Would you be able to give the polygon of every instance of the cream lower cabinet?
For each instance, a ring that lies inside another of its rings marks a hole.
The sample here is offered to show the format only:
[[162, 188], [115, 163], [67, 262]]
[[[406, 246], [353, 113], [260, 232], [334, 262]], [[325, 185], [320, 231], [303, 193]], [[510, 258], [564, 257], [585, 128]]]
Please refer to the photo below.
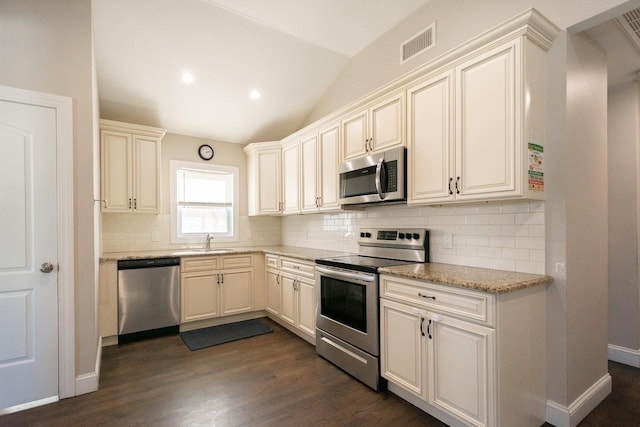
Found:
[[315, 283], [314, 274], [315, 264], [291, 258], [268, 254], [266, 258], [267, 312], [272, 315], [274, 319], [310, 342], [315, 335]]
[[189, 322], [253, 311], [254, 306], [253, 297], [253, 272], [251, 255], [239, 255], [237, 256], [201, 257], [182, 258], [181, 267], [181, 322]]
[[545, 369], [545, 297], [544, 289], [530, 289], [497, 296], [492, 294], [396, 277], [381, 275], [380, 321], [381, 375], [388, 380], [390, 389], [450, 425], [477, 426], [538, 426], [544, 423], [546, 387], [544, 383]]
[[[104, 338], [109, 337], [115, 337], [118, 332], [118, 286], [117, 261], [105, 261], [99, 263], [99, 315], [100, 321], [99, 326], [100, 336]], [[107, 345], [104, 341], [102, 345]], [[116, 341], [111, 343], [118, 343]]]

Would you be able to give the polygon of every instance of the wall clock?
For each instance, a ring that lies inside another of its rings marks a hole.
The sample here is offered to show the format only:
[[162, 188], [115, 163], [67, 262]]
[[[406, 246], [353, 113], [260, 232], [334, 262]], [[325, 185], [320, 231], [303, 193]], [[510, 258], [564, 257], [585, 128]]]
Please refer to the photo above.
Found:
[[214, 156], [214, 151], [212, 147], [211, 146], [207, 144], [202, 144], [198, 149], [198, 153], [201, 159], [206, 160], [206, 161], [211, 160]]

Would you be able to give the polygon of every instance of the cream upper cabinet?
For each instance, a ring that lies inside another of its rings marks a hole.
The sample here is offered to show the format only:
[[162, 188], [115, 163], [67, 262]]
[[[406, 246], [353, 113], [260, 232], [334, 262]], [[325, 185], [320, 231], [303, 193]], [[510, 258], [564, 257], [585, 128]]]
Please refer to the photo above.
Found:
[[286, 143], [282, 149], [282, 163], [283, 201], [282, 214], [291, 214], [300, 213], [300, 151], [300, 144], [297, 142]]
[[544, 107], [544, 75], [545, 54], [543, 49], [525, 37], [520, 37], [493, 48], [477, 50], [455, 67], [411, 86], [407, 91], [408, 129], [408, 204], [419, 204], [465, 201], [525, 198], [530, 199], [544, 199], [543, 151]]
[[100, 120], [101, 136], [101, 178], [102, 212], [122, 212], [159, 213], [161, 196], [161, 140], [167, 130], [107, 120]]
[[455, 164], [453, 133], [453, 90], [454, 72], [451, 70], [429, 78], [407, 90], [407, 120], [408, 134], [407, 139], [408, 147], [407, 151], [408, 167], [408, 190], [407, 199], [408, 204], [431, 202], [451, 201], [455, 199], [453, 188], [453, 180]]
[[282, 197], [282, 152], [280, 142], [263, 143], [251, 144], [244, 148], [248, 161], [248, 210], [250, 216], [263, 215], [276, 215], [281, 213], [283, 208]]
[[338, 175], [339, 157], [339, 124], [334, 124], [301, 140], [300, 144], [302, 163], [302, 212], [310, 212], [336, 210], [341, 208], [339, 201], [339, 179]]
[[364, 110], [359, 111], [344, 118], [341, 123], [342, 135], [342, 144], [341, 161], [359, 157], [370, 153], [384, 150], [394, 147], [404, 145], [404, 130], [405, 126], [404, 105], [404, 91], [390, 96], [386, 96], [374, 103]]

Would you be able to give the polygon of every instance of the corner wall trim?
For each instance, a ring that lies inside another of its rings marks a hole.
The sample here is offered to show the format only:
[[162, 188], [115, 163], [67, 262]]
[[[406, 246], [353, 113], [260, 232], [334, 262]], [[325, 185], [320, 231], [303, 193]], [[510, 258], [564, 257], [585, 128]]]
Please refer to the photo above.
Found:
[[632, 349], [611, 344], [608, 344], [608, 359], [612, 361], [635, 367], [640, 369], [640, 349], [636, 350]]
[[607, 373], [590, 387], [586, 391], [567, 407], [548, 400], [546, 404], [546, 422], [552, 424], [557, 427], [574, 427], [588, 415], [607, 396], [611, 393], [612, 387], [611, 375]]
[[98, 346], [97, 351], [95, 368], [94, 372], [89, 373], [76, 376], [76, 396], [93, 392], [98, 390], [99, 381], [101, 365], [102, 349], [102, 337], [100, 337], [98, 341]]

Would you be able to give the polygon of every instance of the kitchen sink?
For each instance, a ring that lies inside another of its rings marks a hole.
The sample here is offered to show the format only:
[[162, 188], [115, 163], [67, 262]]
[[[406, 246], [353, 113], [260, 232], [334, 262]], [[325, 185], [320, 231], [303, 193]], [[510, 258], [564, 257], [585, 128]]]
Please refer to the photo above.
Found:
[[203, 248], [190, 248], [188, 249], [184, 249], [175, 252], [171, 254], [177, 256], [183, 255], [206, 254], [220, 254], [232, 252], [235, 250], [231, 248], [213, 248], [209, 249]]

